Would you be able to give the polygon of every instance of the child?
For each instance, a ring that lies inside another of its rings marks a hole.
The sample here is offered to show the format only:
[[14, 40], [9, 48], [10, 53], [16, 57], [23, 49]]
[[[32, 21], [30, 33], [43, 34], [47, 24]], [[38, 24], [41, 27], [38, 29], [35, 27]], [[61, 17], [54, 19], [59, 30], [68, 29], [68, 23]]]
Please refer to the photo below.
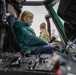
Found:
[[14, 28], [17, 35], [17, 38], [19, 49], [22, 53], [23, 52], [31, 51], [33, 53], [42, 53], [53, 54], [54, 52], [53, 53], [53, 48], [45, 41], [37, 37], [36, 36], [36, 35], [33, 29], [30, 27], [33, 21], [34, 15], [29, 11], [26, 11], [22, 12], [22, 13], [20, 17], [20, 20], [22, 21], [19, 21], [15, 22]]
[[49, 42], [50, 38], [49, 40], [49, 34], [47, 30], [46, 31], [46, 26], [45, 22], [42, 22], [40, 25], [40, 34], [39, 38], [40, 38], [46, 41], [47, 42]]

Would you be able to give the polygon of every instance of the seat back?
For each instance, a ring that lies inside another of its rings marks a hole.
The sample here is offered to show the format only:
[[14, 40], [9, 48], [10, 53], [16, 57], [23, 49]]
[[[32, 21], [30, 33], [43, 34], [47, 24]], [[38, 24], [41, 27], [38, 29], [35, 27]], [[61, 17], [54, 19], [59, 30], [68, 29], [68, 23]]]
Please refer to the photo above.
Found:
[[13, 26], [15, 22], [15, 18], [11, 15], [9, 15], [7, 19], [9, 25], [8, 26], [8, 39], [9, 37], [8, 41], [9, 39], [10, 50], [8, 51], [13, 52], [18, 51], [18, 48], [16, 36]]
[[[4, 53], [5, 52], [18, 52], [18, 48], [17, 44], [16, 35], [14, 31], [13, 24], [14, 26], [15, 18], [11, 15], [10, 14], [7, 18], [7, 22], [4, 26], [3, 24], [4, 28], [3, 28], [4, 30], [3, 35], [4, 33], [3, 45], [3, 49], [2, 47]], [[2, 36], [1, 35], [1, 37], [2, 37]], [[1, 40], [2, 42], [2, 39]]]

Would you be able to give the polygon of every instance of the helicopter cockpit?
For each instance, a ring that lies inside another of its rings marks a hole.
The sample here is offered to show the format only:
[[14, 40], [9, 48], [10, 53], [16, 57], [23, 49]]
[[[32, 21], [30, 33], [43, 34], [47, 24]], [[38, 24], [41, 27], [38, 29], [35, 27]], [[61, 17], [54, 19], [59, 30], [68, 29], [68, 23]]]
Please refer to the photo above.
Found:
[[[11, 75], [15, 74], [24, 75], [24, 74], [28, 75], [29, 74], [34, 75], [38, 74], [39, 75], [68, 75], [72, 74], [75, 75], [76, 73], [76, 53], [76, 24], [75, 20], [76, 20], [75, 16], [76, 16], [75, 12], [76, 2], [75, 0], [55, 0], [0, 0], [0, 74], [4, 75], [7, 73], [8, 75], [11, 74]], [[31, 10], [35, 15], [35, 17], [32, 27], [36, 32], [38, 37], [39, 35], [39, 27], [41, 22], [43, 21], [46, 23], [47, 27], [47, 31], [49, 32], [50, 37], [50, 42], [53, 43], [52, 45], [56, 44], [55, 45], [53, 48], [57, 55], [56, 57], [52, 57], [51, 55], [47, 54], [32, 54], [29, 52], [27, 52], [23, 53], [19, 51], [16, 34], [13, 28], [13, 26], [16, 20], [18, 20], [21, 12], [25, 10]], [[56, 38], [53, 38], [53, 33], [55, 28], [55, 34], [59, 36], [56, 36]], [[16, 17], [14, 13], [14, 12], [16, 12]], [[34, 25], [38, 24], [37, 25], [37, 26]]]

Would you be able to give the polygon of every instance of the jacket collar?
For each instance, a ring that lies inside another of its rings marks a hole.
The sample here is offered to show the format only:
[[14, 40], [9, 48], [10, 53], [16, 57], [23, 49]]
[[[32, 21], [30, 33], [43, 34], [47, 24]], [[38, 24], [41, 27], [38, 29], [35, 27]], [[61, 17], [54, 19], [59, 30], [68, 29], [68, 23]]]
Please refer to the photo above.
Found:
[[24, 26], [27, 27], [31, 26], [28, 24], [28, 23], [20, 21], [19, 21], [15, 22], [14, 28], [15, 27], [17, 29]]

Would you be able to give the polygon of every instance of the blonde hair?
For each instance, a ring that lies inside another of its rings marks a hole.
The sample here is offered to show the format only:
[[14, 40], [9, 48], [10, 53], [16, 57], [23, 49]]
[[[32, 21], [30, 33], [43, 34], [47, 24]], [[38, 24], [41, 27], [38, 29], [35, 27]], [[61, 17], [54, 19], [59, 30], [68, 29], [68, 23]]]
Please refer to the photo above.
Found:
[[40, 29], [46, 29], [46, 25], [45, 22], [42, 22], [40, 25]]
[[31, 13], [33, 12], [27, 11], [25, 11], [21, 13], [20, 16], [20, 20], [23, 21], [24, 21], [24, 17], [28, 18], [32, 18], [31, 19], [35, 16]]

